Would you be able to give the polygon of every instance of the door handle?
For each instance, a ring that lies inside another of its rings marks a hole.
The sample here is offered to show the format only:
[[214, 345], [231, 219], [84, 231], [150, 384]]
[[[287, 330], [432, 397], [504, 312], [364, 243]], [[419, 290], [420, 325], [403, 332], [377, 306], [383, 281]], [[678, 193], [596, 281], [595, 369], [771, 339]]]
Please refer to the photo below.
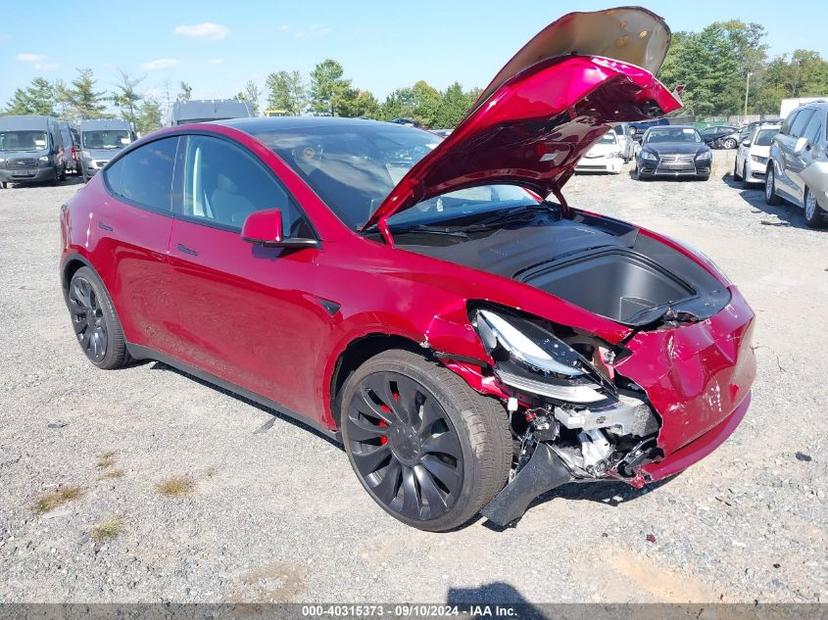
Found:
[[198, 251], [194, 249], [188, 247], [180, 243], [177, 245], [177, 249], [181, 252], [192, 256], [198, 256]]

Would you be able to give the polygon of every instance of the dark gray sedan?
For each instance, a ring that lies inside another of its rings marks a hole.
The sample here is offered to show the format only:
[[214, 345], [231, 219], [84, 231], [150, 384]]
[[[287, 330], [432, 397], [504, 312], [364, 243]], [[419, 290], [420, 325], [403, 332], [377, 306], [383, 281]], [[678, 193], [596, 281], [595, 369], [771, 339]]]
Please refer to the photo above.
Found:
[[711, 149], [706, 145], [698, 131], [690, 126], [671, 126], [650, 127], [644, 134], [641, 147], [636, 156], [636, 177], [640, 180], [658, 177], [692, 177], [707, 181], [710, 175], [712, 158]]

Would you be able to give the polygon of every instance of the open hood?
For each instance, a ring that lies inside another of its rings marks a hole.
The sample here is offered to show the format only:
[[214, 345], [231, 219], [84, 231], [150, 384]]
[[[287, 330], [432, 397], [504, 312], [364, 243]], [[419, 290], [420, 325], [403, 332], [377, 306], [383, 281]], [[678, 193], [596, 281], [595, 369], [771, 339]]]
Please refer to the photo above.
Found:
[[626, 7], [595, 12], [567, 14], [541, 31], [512, 58], [483, 92], [456, 129], [441, 143], [407, 172], [365, 224], [365, 229], [421, 201], [437, 195], [475, 185], [505, 183], [523, 186], [543, 196], [560, 191], [582, 154], [607, 131], [610, 123], [637, 121], [661, 116], [681, 107], [681, 103], [652, 74], [660, 67], [669, 45], [670, 31], [662, 19], [644, 8]]

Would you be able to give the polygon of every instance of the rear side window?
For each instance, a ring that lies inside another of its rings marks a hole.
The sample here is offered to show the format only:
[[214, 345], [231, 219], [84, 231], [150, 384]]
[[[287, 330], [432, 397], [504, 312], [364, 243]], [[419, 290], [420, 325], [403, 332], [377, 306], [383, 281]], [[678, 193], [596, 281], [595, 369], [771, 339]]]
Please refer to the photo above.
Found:
[[804, 135], [805, 128], [813, 115], [813, 110], [807, 109], [799, 112], [796, 118], [791, 125], [790, 134], [793, 137], [800, 137]]
[[819, 143], [822, 132], [821, 130], [825, 113], [817, 109], [811, 118], [811, 119], [803, 134], [806, 138], [809, 144], [814, 145]]
[[172, 181], [178, 140], [177, 136], [154, 141], [135, 149], [108, 166], [104, 172], [106, 182], [111, 192], [118, 197], [142, 207], [161, 212], [171, 212], [171, 203]]
[[791, 126], [799, 112], [797, 109], [788, 115], [782, 124], [779, 132], [785, 135], [791, 134], [790, 133]]

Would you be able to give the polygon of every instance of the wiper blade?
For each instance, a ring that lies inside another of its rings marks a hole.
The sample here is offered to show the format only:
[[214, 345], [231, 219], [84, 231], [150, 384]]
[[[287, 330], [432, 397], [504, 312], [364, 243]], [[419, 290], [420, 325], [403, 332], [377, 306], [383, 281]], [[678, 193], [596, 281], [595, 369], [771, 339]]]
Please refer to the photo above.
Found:
[[463, 226], [463, 230], [470, 232], [488, 230], [494, 227], [498, 227], [504, 224], [516, 222], [524, 222], [533, 220], [538, 214], [551, 215], [558, 219], [560, 218], [560, 209], [556, 206], [543, 203], [542, 204], [496, 212], [473, 223]]
[[422, 233], [456, 237], [466, 239], [468, 239], [468, 235], [457, 227], [451, 226], [439, 226], [424, 224], [421, 224], [413, 226], [397, 229], [392, 229], [392, 233], [397, 234], [418, 233]]

